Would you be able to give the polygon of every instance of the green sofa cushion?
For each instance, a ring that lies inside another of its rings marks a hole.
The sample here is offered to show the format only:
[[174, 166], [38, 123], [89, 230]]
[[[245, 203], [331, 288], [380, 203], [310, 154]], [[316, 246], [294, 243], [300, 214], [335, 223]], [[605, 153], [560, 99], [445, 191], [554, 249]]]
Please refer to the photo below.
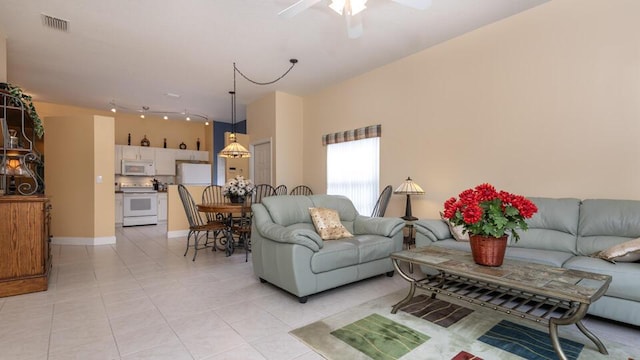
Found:
[[359, 254], [358, 247], [347, 239], [342, 239], [340, 240], [329, 240], [324, 242], [324, 247], [317, 252], [314, 253], [311, 258], [311, 271], [316, 274], [349, 266], [359, 264]]
[[299, 195], [301, 196], [273, 196], [263, 198], [261, 203], [265, 207], [274, 223], [284, 226], [287, 226], [298, 223], [312, 223], [308, 209], [314, 206], [313, 202], [306, 196]]
[[626, 200], [591, 199], [583, 201], [580, 213], [580, 219], [579, 236], [577, 244], [577, 250], [580, 255], [590, 255], [596, 252], [627, 241], [636, 238], [640, 237], [640, 201]]
[[518, 231], [521, 239], [516, 243], [511, 240], [510, 245], [516, 247], [534, 249], [563, 251], [575, 254], [578, 229], [578, 222], [580, 207], [580, 200], [569, 198], [561, 199], [530, 197], [529, 199], [535, 203], [538, 208], [538, 212], [533, 217], [527, 220], [529, 231]]
[[577, 256], [568, 260], [564, 265], [565, 268], [598, 273], [612, 276], [612, 281], [606, 293], [607, 296], [617, 297], [629, 300], [640, 301], [640, 286], [637, 285], [640, 278], [640, 263], [618, 263], [614, 264], [601, 259], [583, 256]]

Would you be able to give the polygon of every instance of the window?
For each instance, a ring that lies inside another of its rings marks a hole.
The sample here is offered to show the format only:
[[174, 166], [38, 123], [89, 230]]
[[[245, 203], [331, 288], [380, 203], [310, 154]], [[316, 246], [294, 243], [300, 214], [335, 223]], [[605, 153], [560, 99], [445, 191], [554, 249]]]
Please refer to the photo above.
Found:
[[379, 187], [379, 136], [359, 140], [327, 144], [327, 194], [343, 195], [351, 199], [359, 213], [363, 215], [370, 215], [377, 199]]

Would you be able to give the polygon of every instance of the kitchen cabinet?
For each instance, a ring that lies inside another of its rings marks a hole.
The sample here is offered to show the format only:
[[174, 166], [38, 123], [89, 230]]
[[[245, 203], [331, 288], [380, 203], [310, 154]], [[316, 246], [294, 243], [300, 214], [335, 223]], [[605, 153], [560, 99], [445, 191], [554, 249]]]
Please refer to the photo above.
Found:
[[51, 257], [49, 244], [50, 238], [49, 230], [51, 217], [49, 200], [43, 196], [0, 196], [0, 213], [5, 218], [0, 223], [0, 297], [10, 296], [40, 291], [46, 291], [48, 287], [48, 277], [51, 266]]
[[174, 176], [176, 175], [175, 160], [175, 154], [176, 150], [172, 149], [156, 148], [155, 151], [155, 166], [157, 175], [169, 175]]
[[179, 160], [202, 161], [209, 161], [209, 154], [207, 151], [185, 150], [175, 150], [175, 160]]
[[168, 197], [166, 192], [161, 192], [159, 193], [158, 194], [158, 204], [157, 208], [158, 212], [158, 221], [162, 222], [166, 222], [168, 217], [168, 203], [167, 201]]
[[122, 155], [122, 159], [131, 160], [148, 160], [155, 161], [155, 153], [154, 148], [138, 146], [121, 146]]
[[123, 220], [123, 194], [121, 193], [116, 193], [115, 196], [115, 220], [116, 226], [122, 226]]
[[122, 170], [122, 165], [121, 167], [122, 161], [122, 150], [123, 146], [121, 145], [115, 145], [114, 167], [115, 173], [116, 175], [120, 175]]

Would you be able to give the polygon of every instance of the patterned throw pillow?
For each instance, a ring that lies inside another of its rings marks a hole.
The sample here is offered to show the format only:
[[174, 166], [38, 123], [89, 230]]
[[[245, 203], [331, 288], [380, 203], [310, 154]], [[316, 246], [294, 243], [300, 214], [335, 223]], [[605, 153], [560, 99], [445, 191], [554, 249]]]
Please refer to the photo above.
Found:
[[615, 262], [634, 262], [640, 260], [640, 238], [632, 240], [619, 244], [615, 245], [599, 252], [594, 255], [597, 257], [608, 261]]
[[446, 222], [454, 239], [458, 241], [469, 241], [469, 235], [468, 233], [464, 233], [464, 227], [461, 225], [456, 226], [452, 224], [449, 220], [445, 218], [443, 213], [441, 211], [440, 213], [441, 219]]
[[338, 212], [332, 209], [324, 208], [309, 208], [309, 212], [317, 232], [323, 240], [333, 240], [348, 237], [353, 237], [353, 235], [341, 224]]

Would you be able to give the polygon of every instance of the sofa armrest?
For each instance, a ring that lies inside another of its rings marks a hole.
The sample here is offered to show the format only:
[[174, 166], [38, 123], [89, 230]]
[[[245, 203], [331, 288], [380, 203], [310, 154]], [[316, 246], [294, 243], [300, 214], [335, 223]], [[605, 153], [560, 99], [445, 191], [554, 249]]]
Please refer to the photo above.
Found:
[[274, 223], [265, 207], [260, 204], [254, 204], [252, 207], [254, 224], [256, 229], [262, 237], [271, 241], [282, 243], [297, 244], [307, 247], [313, 251], [316, 252], [324, 246], [323, 240], [321, 238], [315, 231], [307, 229], [289, 229], [281, 225]]
[[365, 234], [369, 234], [392, 237], [402, 230], [406, 223], [402, 219], [396, 218], [375, 217], [375, 218], [359, 215], [358, 215], [354, 222], [354, 235]]
[[288, 229], [280, 225], [272, 223], [256, 228], [263, 238], [276, 242], [302, 245], [310, 249], [315, 252], [319, 251], [324, 246], [323, 241], [319, 235], [312, 230], [304, 229]]
[[422, 219], [414, 222], [414, 226], [417, 232], [430, 240], [434, 242], [447, 239], [452, 238], [448, 225], [442, 220], [436, 219]]

